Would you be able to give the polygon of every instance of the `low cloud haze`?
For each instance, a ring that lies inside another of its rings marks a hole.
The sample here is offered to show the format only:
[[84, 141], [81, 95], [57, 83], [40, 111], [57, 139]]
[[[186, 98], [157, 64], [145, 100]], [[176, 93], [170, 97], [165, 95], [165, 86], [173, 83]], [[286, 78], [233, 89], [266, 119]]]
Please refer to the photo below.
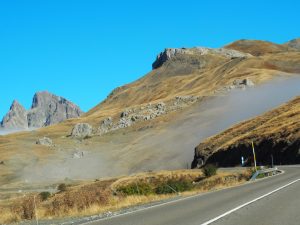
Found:
[[194, 149], [201, 141], [210, 136], [218, 133], [241, 121], [254, 117], [272, 109], [292, 99], [300, 94], [300, 78], [291, 78], [289, 79], [279, 79], [263, 85], [259, 85], [245, 90], [234, 90], [224, 96], [211, 98], [203, 102], [199, 103], [184, 111], [166, 126], [157, 125], [156, 127], [142, 131], [130, 132], [120, 136], [116, 136], [112, 135], [113, 139], [89, 146], [83, 146], [80, 151], [84, 151], [84, 157], [79, 159], [73, 158], [71, 152], [65, 153], [65, 149], [59, 153], [59, 158], [53, 161], [43, 165], [37, 164], [24, 168], [23, 178], [29, 182], [53, 179], [62, 179], [66, 178], [75, 179], [89, 179], [127, 174], [143, 171], [154, 170], [188, 168], [193, 160]]

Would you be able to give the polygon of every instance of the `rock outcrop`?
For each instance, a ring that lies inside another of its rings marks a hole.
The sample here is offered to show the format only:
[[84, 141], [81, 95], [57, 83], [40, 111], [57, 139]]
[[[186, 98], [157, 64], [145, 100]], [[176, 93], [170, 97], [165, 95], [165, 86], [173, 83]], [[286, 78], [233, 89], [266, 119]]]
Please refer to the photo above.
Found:
[[13, 129], [24, 129], [28, 128], [27, 117], [27, 112], [26, 110], [18, 101], [14, 100], [11, 106], [9, 111], [4, 117], [1, 123], [1, 128], [8, 129], [8, 130]]
[[14, 129], [21, 130], [29, 128], [38, 128], [58, 123], [70, 118], [76, 118], [83, 114], [79, 107], [64, 98], [55, 95], [45, 91], [43, 92], [39, 92], [34, 95], [31, 109], [27, 111], [25, 108], [16, 101], [13, 102], [11, 107], [9, 111], [3, 119], [1, 123], [1, 129]]
[[134, 108], [128, 108], [121, 112], [119, 119], [115, 121], [110, 117], [107, 118], [100, 122], [100, 126], [98, 128], [96, 132], [97, 135], [103, 135], [110, 132], [129, 127], [139, 122], [152, 120], [158, 117], [166, 114], [170, 112], [179, 110], [191, 105], [198, 101], [201, 98], [194, 96], [178, 96], [173, 99], [167, 102], [152, 103], [142, 106]]
[[87, 123], [79, 123], [77, 124], [73, 127], [73, 128], [71, 132], [71, 137], [75, 138], [79, 138], [83, 139], [84, 138], [91, 137], [92, 135], [92, 133], [93, 129], [91, 125]]
[[219, 93], [222, 92], [220, 93], [224, 92], [222, 93], [228, 92], [235, 89], [240, 89], [245, 90], [246, 88], [253, 87], [255, 85], [253, 81], [251, 79], [247, 78], [243, 79], [237, 79], [233, 81], [231, 85], [228, 85], [221, 88], [215, 91], [215, 93]]
[[51, 139], [47, 137], [45, 137], [38, 139], [36, 142], [36, 144], [45, 146], [49, 147], [53, 146], [53, 142], [52, 139]]
[[113, 119], [111, 117], [107, 117], [109, 118], [104, 119], [101, 123], [98, 129], [98, 132], [100, 135], [108, 133], [113, 127]]
[[186, 52], [185, 49], [186, 48], [168, 48], [166, 49], [158, 55], [155, 61], [152, 65], [152, 68], [155, 69], [163, 65], [163, 63], [164, 63], [173, 57], [177, 54], [184, 54]]
[[155, 61], [152, 65], [152, 69], [156, 69], [162, 66], [164, 63], [177, 55], [184, 54], [194, 54], [199, 55], [216, 54], [229, 58], [240, 58], [252, 56], [249, 54], [240, 52], [235, 50], [222, 48], [215, 48], [217, 49], [201, 47], [196, 47], [194, 48], [167, 48], [162, 52], [158, 55]]

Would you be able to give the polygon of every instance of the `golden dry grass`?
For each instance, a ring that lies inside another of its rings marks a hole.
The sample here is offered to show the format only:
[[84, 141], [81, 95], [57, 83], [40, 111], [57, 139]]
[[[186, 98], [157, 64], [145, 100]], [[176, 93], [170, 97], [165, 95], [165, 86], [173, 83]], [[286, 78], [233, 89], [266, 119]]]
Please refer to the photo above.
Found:
[[257, 56], [273, 53], [277, 53], [289, 51], [296, 51], [296, 49], [294, 49], [286, 45], [282, 45], [273, 43], [272, 42], [256, 40], [240, 40], [232, 43], [224, 47], [244, 52]]
[[[47, 153], [47, 148], [42, 146], [35, 145], [36, 138], [47, 136], [53, 139], [56, 144], [68, 140], [62, 139], [68, 135], [75, 124], [81, 122], [87, 122], [95, 126], [99, 125], [100, 121], [109, 116], [116, 117], [127, 107], [139, 106], [150, 102], [167, 101], [177, 96], [195, 95], [196, 96], [210, 96], [215, 95], [215, 91], [223, 87], [232, 83], [234, 79], [238, 79], [249, 78], [257, 84], [266, 82], [280, 73], [289, 76], [288, 73], [299, 72], [300, 52], [288, 52], [280, 54], [272, 54], [259, 57], [251, 57], [243, 60], [235, 59], [229, 61], [224, 59], [210, 57], [211, 62], [208, 67], [200, 70], [195, 70], [188, 74], [179, 76], [173, 75], [165, 76], [168, 72], [168, 68], [162, 67], [151, 72], [137, 81], [125, 86], [94, 108], [80, 118], [68, 120], [62, 123], [47, 127], [31, 132], [22, 132], [4, 136], [0, 136], [0, 159], [9, 159], [16, 154], [22, 153], [23, 149], [28, 149], [30, 153], [37, 157], [41, 157]], [[179, 62], [178, 67], [181, 67]]]
[[[209, 191], [238, 185], [245, 182], [249, 176], [248, 171], [232, 173], [220, 173], [215, 176], [205, 179], [201, 171], [197, 170], [180, 170], [178, 171], [165, 171], [154, 173], [143, 173], [127, 177], [98, 181], [70, 187], [64, 192], [58, 193], [43, 202], [36, 193], [37, 214], [40, 219], [54, 219], [68, 217], [78, 217], [98, 214], [110, 211], [114, 211], [128, 207], [151, 202], [158, 201], [176, 196], [176, 194], [169, 194], [131, 195], [125, 195], [121, 193], [115, 193], [114, 189], [120, 186], [126, 185], [133, 182], [138, 183], [147, 181], [153, 183], [153, 178], [157, 181], [161, 181], [171, 179], [189, 179], [189, 181], [198, 180], [194, 185], [194, 189], [180, 194], [183, 196], [187, 196]], [[35, 214], [33, 200], [34, 193], [29, 195], [6, 203], [1, 205], [0, 223], [13, 223], [18, 222], [24, 219], [35, 219]], [[152, 177], [151, 181], [147, 180]]]
[[[80, 118], [67, 120], [62, 123], [47, 127], [31, 132], [21, 132], [5, 136], [0, 136], [0, 161], [11, 161], [11, 164], [0, 165], [0, 184], [4, 185], [14, 182], [20, 182], [20, 178], [15, 175], [22, 172], [23, 168], [30, 164], [34, 161], [38, 161], [42, 164], [47, 162], [59, 155], [59, 151], [54, 151], [44, 146], [34, 144], [38, 138], [46, 136], [51, 138], [57, 146], [62, 146], [63, 150], [74, 147], [75, 143], [71, 138], [67, 138], [75, 124], [81, 122], [87, 122], [97, 128], [102, 120], [109, 116], [115, 118], [119, 117], [120, 113], [127, 107], [132, 107], [144, 105], [150, 102], [168, 101], [176, 96], [182, 96], [191, 95], [203, 97], [217, 95], [215, 91], [227, 85], [231, 85], [235, 79], [239, 79], [250, 78], [255, 84], [259, 84], [267, 82], [275, 77], [279, 74], [283, 76], [289, 76], [294, 73], [299, 73], [300, 56], [300, 52], [290, 51], [286, 51], [287, 47], [282, 48], [268, 43], [264, 43], [257, 45], [253, 43], [250, 48], [256, 48], [256, 51], [269, 54], [263, 54], [258, 57], [251, 57], [243, 59], [231, 59], [216, 55], [199, 56], [192, 53], [186, 56], [172, 60], [165, 65], [155, 70], [149, 72], [148, 74], [134, 82], [124, 86], [115, 91], [103, 102], [92, 109]], [[108, 142], [119, 138], [119, 136], [113, 134], [103, 138]], [[193, 62], [205, 62], [205, 66], [200, 68]], [[94, 143], [93, 148], [97, 149], [97, 139], [93, 139], [89, 142]], [[167, 117], [150, 122], [154, 124], [158, 123]], [[134, 158], [129, 164], [134, 165]], [[177, 117], [175, 113], [169, 116]]]
[[204, 146], [206, 151], [210, 149], [212, 152], [207, 153], [211, 153], [216, 150], [222, 149], [226, 149], [238, 143], [240, 144], [244, 143], [259, 142], [264, 138], [273, 139], [277, 141], [284, 140], [293, 142], [295, 140], [299, 138], [300, 116], [300, 97], [296, 97], [296, 98], [285, 104], [260, 116], [251, 119], [240, 123], [218, 134], [207, 139], [198, 146], [197, 148], [200, 152]]
[[[55, 139], [68, 134], [75, 123], [82, 122], [87, 122], [97, 126], [101, 120], [109, 116], [117, 116], [124, 108], [142, 105], [151, 102], [166, 101], [177, 96], [195, 95], [196, 96], [205, 96], [214, 95], [216, 90], [232, 83], [234, 79], [238, 79], [249, 78], [257, 84], [268, 81], [278, 74], [291, 73], [298, 72], [300, 59], [300, 52], [295, 52], [281, 52], [281, 54], [270, 54], [259, 57], [252, 57], [244, 59], [227, 59], [223, 57], [215, 55], [205, 56], [194, 56], [198, 59], [207, 62], [206, 68], [189, 70], [182, 72], [181, 67], [184, 66], [181, 61], [177, 61], [171, 62], [164, 66], [148, 73], [147, 75], [136, 81], [120, 88], [111, 95], [103, 102], [98, 105], [85, 114], [80, 118], [68, 120], [62, 123], [41, 129], [33, 133], [23, 133], [8, 135], [4, 140], [11, 140], [16, 139], [20, 141], [28, 138], [40, 136], [49, 136]], [[252, 44], [251, 48], [261, 49]], [[191, 55], [187, 55], [187, 61], [190, 60]]]

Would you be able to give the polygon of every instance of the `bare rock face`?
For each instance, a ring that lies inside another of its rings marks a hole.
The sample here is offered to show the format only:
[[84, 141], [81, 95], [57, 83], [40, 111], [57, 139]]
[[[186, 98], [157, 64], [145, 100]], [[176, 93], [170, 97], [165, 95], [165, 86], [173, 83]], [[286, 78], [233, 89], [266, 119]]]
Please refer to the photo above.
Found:
[[167, 61], [173, 57], [177, 54], [183, 54], [185, 51], [185, 49], [177, 48], [168, 48], [166, 49], [158, 55], [154, 63], [152, 64], [152, 68], [155, 69], [163, 65], [163, 63]]
[[86, 138], [92, 136], [92, 132], [93, 130], [91, 125], [87, 123], [79, 123], [75, 125], [71, 132], [71, 136], [75, 138]]
[[168, 102], [149, 103], [143, 106], [131, 108], [126, 109], [120, 113], [120, 118], [114, 121], [111, 117], [109, 117], [100, 122], [100, 125], [96, 131], [95, 135], [103, 135], [110, 132], [129, 127], [137, 123], [144, 121], [149, 121], [166, 114], [170, 112], [180, 110], [195, 103], [201, 98], [194, 96], [178, 96]]
[[4, 117], [1, 123], [1, 128], [8, 129], [24, 129], [28, 128], [27, 119], [27, 114], [26, 110], [18, 101], [14, 100], [11, 106], [9, 111]]
[[113, 125], [113, 119], [110, 117], [109, 117], [105, 119], [100, 123], [100, 127], [98, 129], [98, 133], [101, 135], [107, 133], [112, 129]]
[[49, 147], [53, 146], [53, 142], [52, 139], [51, 139], [47, 137], [45, 137], [38, 139], [36, 142], [36, 144], [45, 146]]
[[54, 95], [48, 92], [44, 91], [45, 92], [39, 92], [34, 95], [31, 109], [28, 113], [28, 127], [40, 127], [47, 126], [58, 123], [70, 118], [77, 118], [83, 113], [78, 106], [69, 101], [64, 98]]
[[33, 100], [32, 106], [30, 110], [26, 111], [26, 109], [16, 101], [13, 102], [8, 113], [4, 117], [0, 125], [1, 128], [5, 130], [23, 130], [29, 128], [38, 128], [58, 123], [70, 118], [77, 118], [83, 113], [78, 106], [69, 101], [64, 98], [54, 95], [48, 92], [44, 91], [45, 92], [39, 92], [34, 95]]
[[152, 66], [153, 69], [156, 69], [162, 66], [165, 62], [178, 55], [186, 54], [197, 55], [217, 54], [228, 58], [239, 58], [250, 57], [251, 55], [252, 54], [244, 53], [232, 49], [220, 48], [212, 49], [214, 48], [198, 47], [194, 47], [196, 48], [167, 48], [162, 52], [158, 55]]

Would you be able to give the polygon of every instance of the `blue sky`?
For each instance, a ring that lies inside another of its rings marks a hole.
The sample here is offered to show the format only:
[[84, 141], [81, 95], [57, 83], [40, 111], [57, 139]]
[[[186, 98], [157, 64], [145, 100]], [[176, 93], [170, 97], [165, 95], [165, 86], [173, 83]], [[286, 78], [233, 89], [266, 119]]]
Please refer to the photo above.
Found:
[[8, 1], [0, 0], [0, 118], [6, 113], [13, 99], [19, 100], [26, 108], [30, 107], [33, 94], [37, 91], [45, 90], [63, 96], [81, 106], [85, 112], [97, 104], [107, 96], [112, 89], [135, 80], [151, 70], [151, 65], [157, 54], [166, 47], [187, 47], [198, 46], [219, 47], [238, 39], [259, 39], [282, 43], [300, 36], [299, 26], [300, 22], [300, 1], [263, 1], [259, 0], [245, 1], [202, 1], [198, 0], [172, 1], [164, 0], [138, 1], [128, 0], [124, 1], [76, 0], [21, 1], [13, 0]]

